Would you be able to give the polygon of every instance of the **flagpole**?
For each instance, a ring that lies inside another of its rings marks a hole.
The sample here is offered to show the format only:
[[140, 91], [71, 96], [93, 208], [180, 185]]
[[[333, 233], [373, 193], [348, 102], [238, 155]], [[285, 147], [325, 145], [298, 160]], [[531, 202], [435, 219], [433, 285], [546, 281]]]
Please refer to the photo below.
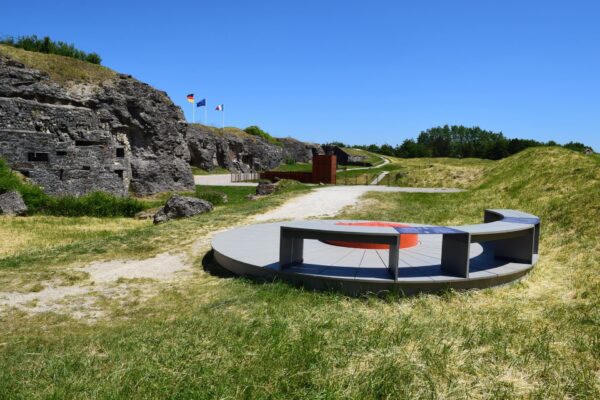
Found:
[[192, 102], [193, 119], [193, 123], [195, 123], [195, 101]]
[[204, 117], [205, 117], [204, 120], [204, 124], [207, 125], [207, 110], [208, 104], [207, 99], [205, 99], [205, 103], [204, 110], [205, 108]]
[[224, 129], [225, 112], [224, 107], [223, 106], [222, 115], [222, 128]]

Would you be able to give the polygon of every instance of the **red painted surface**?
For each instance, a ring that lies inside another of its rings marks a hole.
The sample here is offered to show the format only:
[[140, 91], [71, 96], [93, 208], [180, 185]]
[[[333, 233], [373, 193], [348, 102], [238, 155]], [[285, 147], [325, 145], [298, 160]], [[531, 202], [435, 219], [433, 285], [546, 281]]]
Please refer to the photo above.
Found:
[[[356, 242], [334, 241], [326, 241], [326, 243], [337, 246], [353, 248], [370, 249], [388, 249], [390, 246], [383, 244], [377, 244]], [[336, 223], [336, 225], [357, 226], [386, 227], [411, 227], [408, 225], [396, 223], [373, 221], [375, 222], [342, 222]], [[408, 248], [416, 246], [418, 243], [418, 234], [400, 234], [400, 239], [399, 248]]]
[[305, 183], [313, 183], [336, 184], [336, 171], [337, 159], [335, 155], [314, 155], [312, 163], [312, 172], [291, 172], [267, 171], [260, 174], [261, 179], [275, 180], [275, 178], [284, 179], [290, 179]]
[[313, 157], [312, 180], [313, 178], [313, 183], [336, 184], [336, 175], [337, 157], [334, 155], [317, 155]]

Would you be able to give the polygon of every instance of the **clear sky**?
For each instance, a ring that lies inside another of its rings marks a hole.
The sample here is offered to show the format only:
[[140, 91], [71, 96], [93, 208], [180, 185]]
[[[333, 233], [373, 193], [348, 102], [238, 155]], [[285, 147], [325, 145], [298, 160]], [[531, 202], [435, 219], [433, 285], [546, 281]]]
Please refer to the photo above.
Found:
[[104, 65], [133, 76], [167, 92], [191, 120], [191, 107], [184, 97], [192, 91], [197, 99], [208, 98], [208, 124], [220, 125], [220, 114], [213, 109], [218, 102], [226, 105], [226, 125], [242, 127], [257, 124], [276, 136], [290, 136], [317, 142], [336, 140], [352, 143], [399, 143], [430, 127], [445, 124], [460, 124], [503, 132], [506, 136], [560, 141], [582, 141], [600, 151], [600, 1], [483, 1], [304, 0], [298, 1], [268, 0], [123, 1], [0, 0], [0, 35], [35, 34], [69, 42], [86, 51], [100, 53]]

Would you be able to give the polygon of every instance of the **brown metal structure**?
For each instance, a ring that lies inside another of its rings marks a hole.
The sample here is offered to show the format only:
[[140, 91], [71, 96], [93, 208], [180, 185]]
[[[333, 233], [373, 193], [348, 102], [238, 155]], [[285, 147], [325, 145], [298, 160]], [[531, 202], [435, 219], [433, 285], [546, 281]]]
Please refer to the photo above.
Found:
[[267, 171], [260, 174], [261, 179], [268, 179], [273, 181], [277, 178], [282, 179], [290, 179], [299, 181], [305, 183], [313, 183], [336, 184], [336, 175], [337, 157], [334, 155], [314, 155], [312, 162], [312, 172], [295, 172], [273, 171]]

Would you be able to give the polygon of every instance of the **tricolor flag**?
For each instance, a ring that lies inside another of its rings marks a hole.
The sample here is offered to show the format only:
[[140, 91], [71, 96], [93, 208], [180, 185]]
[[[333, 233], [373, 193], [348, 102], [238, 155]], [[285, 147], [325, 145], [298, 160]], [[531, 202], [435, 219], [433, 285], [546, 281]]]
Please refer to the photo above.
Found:
[[217, 111], [224, 111], [224, 104], [219, 104], [221, 105], [216, 105], [218, 106], [214, 109]]
[[205, 107], [206, 105], [206, 99], [203, 99], [196, 103], [197, 108], [198, 107]]
[[187, 101], [191, 103], [194, 103], [194, 94], [188, 94], [187, 97]]

